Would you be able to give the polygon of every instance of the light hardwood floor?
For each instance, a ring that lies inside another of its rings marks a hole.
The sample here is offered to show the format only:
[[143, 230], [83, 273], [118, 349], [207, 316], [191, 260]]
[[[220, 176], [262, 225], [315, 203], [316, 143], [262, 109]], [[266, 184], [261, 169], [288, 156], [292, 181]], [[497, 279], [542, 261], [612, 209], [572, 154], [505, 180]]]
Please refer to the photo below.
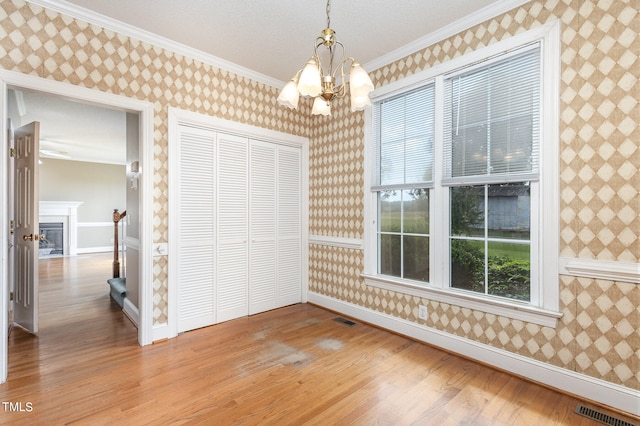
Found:
[[[332, 320], [339, 315], [305, 303], [182, 334], [174, 339], [144, 347], [137, 345], [136, 330], [109, 297], [106, 281], [112, 271], [109, 255], [85, 255], [72, 258], [45, 259], [41, 263], [41, 329], [37, 338], [16, 327], [9, 338], [9, 375], [7, 383], [0, 385], [0, 424], [183, 424], [372, 425], [551, 425], [599, 425], [572, 412], [579, 400], [411, 340], [361, 323], [351, 327]], [[10, 411], [19, 407], [24, 411]]]

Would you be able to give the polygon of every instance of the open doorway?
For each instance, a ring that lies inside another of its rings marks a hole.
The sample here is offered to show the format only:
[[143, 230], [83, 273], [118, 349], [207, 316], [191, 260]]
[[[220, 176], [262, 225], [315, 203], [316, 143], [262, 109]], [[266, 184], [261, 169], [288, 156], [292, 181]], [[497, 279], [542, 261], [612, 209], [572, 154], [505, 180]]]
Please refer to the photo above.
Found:
[[[35, 195], [39, 205], [35, 215], [36, 233], [40, 236], [35, 244], [29, 243], [29, 247], [36, 246], [41, 281], [52, 287], [57, 283], [45, 272], [55, 270], [57, 282], [73, 283], [72, 277], [78, 273], [73, 266], [77, 263], [51, 259], [58, 257], [88, 256], [102, 253], [108, 256], [99, 256], [107, 266], [111, 265], [108, 254], [114, 253], [113, 211], [123, 211], [129, 206], [133, 212], [126, 219], [137, 218], [139, 200], [137, 173], [132, 171], [131, 164], [139, 162], [138, 150], [139, 130], [137, 114], [84, 103], [45, 93], [18, 89], [8, 89], [7, 113], [11, 127], [20, 128], [34, 122], [38, 123], [38, 165], [32, 176], [36, 176]], [[41, 297], [50, 291], [37, 284], [33, 301], [33, 321], [26, 321], [38, 332], [51, 329], [41, 307], [63, 311], [70, 306], [70, 301], [80, 305], [84, 299], [72, 299], [77, 289], [71, 286], [59, 297]], [[137, 311], [138, 271], [134, 268], [130, 274], [129, 301], [128, 308], [133, 312]], [[121, 244], [116, 253], [123, 251], [122, 262], [117, 261], [119, 276], [125, 277], [125, 260], [124, 251], [127, 225], [124, 221], [119, 228], [122, 238], [118, 240]], [[106, 288], [106, 280], [112, 277], [108, 273], [100, 279], [98, 274], [93, 285], [98, 295], [100, 288]], [[134, 265], [138, 264], [138, 252], [134, 249], [127, 254]], [[14, 322], [20, 325], [30, 315], [22, 314], [14, 317]], [[131, 241], [137, 241], [137, 226], [132, 226]], [[14, 298], [14, 308], [24, 306]], [[119, 293], [117, 302], [122, 308], [123, 300]], [[52, 306], [51, 302], [56, 300], [64, 306]], [[55, 268], [54, 263], [67, 266]], [[99, 264], [85, 263], [99, 268]]]
[[[137, 131], [138, 143], [134, 144], [139, 154], [139, 159], [135, 166], [136, 180], [133, 184], [138, 187], [138, 216], [135, 224], [138, 230], [138, 238], [134, 245], [138, 255], [132, 267], [138, 272], [139, 282], [137, 293], [138, 299], [135, 314], [138, 324], [138, 344], [145, 345], [152, 342], [152, 265], [153, 261], [151, 236], [152, 194], [153, 106], [149, 103], [66, 84], [8, 71], [0, 70], [0, 107], [2, 112], [0, 161], [8, 165], [8, 99], [10, 90], [29, 91], [63, 97], [67, 100], [126, 112], [127, 117], [137, 117], [135, 127]], [[9, 272], [11, 265], [8, 259], [10, 235], [8, 206], [9, 194], [8, 174], [6, 171], [0, 175], [0, 198], [4, 207], [0, 221], [0, 270], [0, 306], [3, 310], [0, 320], [0, 383], [7, 380], [7, 350], [9, 299]]]

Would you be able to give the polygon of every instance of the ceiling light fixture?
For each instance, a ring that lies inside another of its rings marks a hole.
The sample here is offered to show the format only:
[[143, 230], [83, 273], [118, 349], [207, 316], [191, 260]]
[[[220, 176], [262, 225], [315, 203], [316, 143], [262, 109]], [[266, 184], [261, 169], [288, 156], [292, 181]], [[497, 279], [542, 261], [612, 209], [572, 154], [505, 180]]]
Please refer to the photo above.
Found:
[[[312, 114], [317, 115], [331, 115], [331, 101], [336, 98], [341, 98], [346, 95], [348, 83], [351, 100], [351, 111], [363, 110], [367, 105], [372, 105], [368, 94], [375, 88], [369, 76], [362, 66], [352, 57], [346, 57], [344, 45], [336, 39], [334, 30], [330, 28], [330, 0], [328, 0], [326, 8], [327, 20], [327, 27], [316, 40], [313, 55], [306, 63], [304, 68], [298, 71], [294, 76], [283, 88], [278, 98], [279, 103], [292, 109], [298, 106], [299, 97], [314, 98]], [[318, 49], [321, 45], [326, 48], [324, 56], [328, 56], [328, 67], [322, 64]], [[338, 64], [334, 67], [335, 57], [339, 46], [342, 55]], [[350, 63], [349, 71], [345, 73], [345, 66]], [[339, 75], [340, 81], [336, 86], [336, 79]], [[347, 74], [349, 79], [347, 84]]]

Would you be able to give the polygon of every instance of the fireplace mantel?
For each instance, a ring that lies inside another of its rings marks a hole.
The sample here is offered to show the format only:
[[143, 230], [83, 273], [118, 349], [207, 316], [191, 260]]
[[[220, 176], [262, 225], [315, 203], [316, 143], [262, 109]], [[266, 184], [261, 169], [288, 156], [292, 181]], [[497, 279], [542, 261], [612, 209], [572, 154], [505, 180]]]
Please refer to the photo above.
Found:
[[73, 256], [77, 254], [77, 209], [84, 202], [70, 201], [39, 201], [39, 223], [46, 223], [59, 221], [59, 218], [63, 218], [63, 225], [64, 229], [63, 234], [67, 242], [64, 249], [64, 254]]

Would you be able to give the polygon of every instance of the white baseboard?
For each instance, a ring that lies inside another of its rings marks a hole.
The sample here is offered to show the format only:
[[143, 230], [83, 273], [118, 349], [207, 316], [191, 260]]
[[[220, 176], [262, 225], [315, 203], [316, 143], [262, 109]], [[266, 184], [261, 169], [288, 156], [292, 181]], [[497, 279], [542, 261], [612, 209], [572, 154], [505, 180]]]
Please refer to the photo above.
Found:
[[139, 313], [138, 309], [129, 299], [125, 297], [123, 305], [123, 311], [128, 318], [133, 322], [136, 327], [138, 327], [139, 323]]
[[313, 292], [307, 292], [309, 302], [371, 324], [449, 351], [514, 374], [582, 398], [602, 404], [637, 416], [640, 415], [640, 391], [618, 385], [503, 350], [488, 345], [430, 328], [399, 318]]
[[165, 340], [169, 338], [168, 328], [168, 324], [164, 324], [154, 325], [152, 329], [152, 342], [155, 342], [161, 340]]

